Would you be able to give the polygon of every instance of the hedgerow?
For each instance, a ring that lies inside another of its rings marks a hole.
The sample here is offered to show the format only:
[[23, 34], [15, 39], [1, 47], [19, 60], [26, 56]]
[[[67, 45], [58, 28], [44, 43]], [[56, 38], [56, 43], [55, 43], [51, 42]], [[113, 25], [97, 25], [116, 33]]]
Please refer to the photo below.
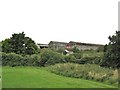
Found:
[[65, 61], [63, 56], [61, 55], [63, 54], [58, 53], [48, 49], [46, 49], [42, 51], [40, 52], [42, 53], [30, 55], [24, 55], [24, 56], [19, 54], [11, 53], [6, 53], [2, 52], [0, 53], [2, 56], [2, 65], [5, 66], [13, 66], [11, 67], [16, 66], [39, 66], [54, 65], [56, 63], [64, 63]]
[[5, 66], [13, 66], [11, 67], [16, 66], [38, 66], [38, 64], [37, 64], [40, 60], [40, 59], [39, 55], [34, 54], [32, 55], [27, 55], [23, 56], [18, 54], [12, 53], [3, 53], [4, 52], [0, 53], [1, 54], [2, 54], [2, 65]]

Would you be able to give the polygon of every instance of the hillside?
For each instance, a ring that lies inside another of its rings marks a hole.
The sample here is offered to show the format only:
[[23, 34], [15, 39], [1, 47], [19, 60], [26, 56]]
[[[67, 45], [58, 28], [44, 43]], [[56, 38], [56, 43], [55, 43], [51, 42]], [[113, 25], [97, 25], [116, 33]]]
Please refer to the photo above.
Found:
[[44, 68], [34, 67], [3, 67], [3, 84], [2, 82], [3, 88], [114, 88], [114, 86], [110, 86], [102, 83], [86, 80], [74, 78], [66, 77], [57, 75], [45, 70]]

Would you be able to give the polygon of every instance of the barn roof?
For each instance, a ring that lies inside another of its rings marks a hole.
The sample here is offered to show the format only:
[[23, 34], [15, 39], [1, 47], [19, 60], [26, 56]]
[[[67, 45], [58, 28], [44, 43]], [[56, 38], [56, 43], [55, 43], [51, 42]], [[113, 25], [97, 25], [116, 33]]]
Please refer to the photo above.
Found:
[[65, 42], [64, 42], [52, 41], [50, 41], [49, 44], [51, 43], [60, 44], [69, 44]]
[[77, 42], [71, 41], [68, 43], [79, 45], [83, 45], [96, 46], [104, 46], [102, 44], [98, 44], [88, 43]]

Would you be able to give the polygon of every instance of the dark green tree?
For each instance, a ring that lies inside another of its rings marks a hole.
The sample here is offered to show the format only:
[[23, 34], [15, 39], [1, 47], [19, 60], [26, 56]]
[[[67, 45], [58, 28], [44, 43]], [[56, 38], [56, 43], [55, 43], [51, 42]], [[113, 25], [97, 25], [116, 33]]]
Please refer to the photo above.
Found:
[[12, 50], [11, 51], [10, 39], [6, 39], [0, 43], [2, 43], [2, 52], [6, 52], [10, 53]]
[[104, 58], [102, 64], [102, 66], [110, 67], [115, 68], [120, 68], [120, 31], [116, 31], [115, 35], [110, 36], [108, 37], [110, 42], [109, 43], [109, 44], [105, 46], [105, 50], [106, 49], [104, 53]]
[[8, 39], [4, 39], [6, 40], [2, 41], [2, 51], [8, 53], [12, 52], [18, 54], [24, 54], [22, 55], [26, 54], [30, 54], [29, 55], [37, 53], [38, 49], [35, 43], [31, 38], [27, 37], [26, 38], [24, 32], [20, 33], [17, 34], [15, 33], [11, 35], [13, 36]]
[[102, 51], [106, 52], [107, 50], [107, 45], [108, 44], [104, 45], [104, 50]]

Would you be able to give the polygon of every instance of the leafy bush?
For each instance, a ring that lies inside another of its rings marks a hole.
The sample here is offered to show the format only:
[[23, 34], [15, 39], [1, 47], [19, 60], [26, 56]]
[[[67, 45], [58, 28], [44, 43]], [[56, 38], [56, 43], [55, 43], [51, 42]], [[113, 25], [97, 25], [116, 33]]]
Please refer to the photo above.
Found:
[[84, 57], [80, 59], [78, 63], [83, 64], [88, 64], [86, 63], [93, 64], [100, 64], [100, 63], [102, 59], [102, 57]]
[[2, 55], [2, 64], [5, 65], [16, 66], [20, 66], [21, 63], [18, 63], [22, 60], [22, 56], [14, 53], [5, 54], [7, 53], [1, 53]]
[[105, 54], [101, 51], [102, 52], [98, 52], [95, 50], [84, 50], [86, 51], [81, 51], [82, 55], [82, 57], [103, 57], [104, 55]]
[[75, 47], [71, 50], [75, 53], [79, 53], [81, 51], [76, 47]]
[[73, 53], [73, 56], [77, 59], [81, 59], [82, 55], [81, 53]]
[[63, 56], [61, 54], [48, 49], [44, 49], [41, 53], [40, 55], [41, 59], [40, 64], [42, 66], [48, 65], [52, 65], [56, 63], [61, 63], [65, 62]]
[[13, 53], [0, 53], [1, 54], [2, 54], [2, 65], [7, 66], [13, 66], [11, 67], [16, 66], [36, 66], [40, 65], [36, 63], [40, 61], [40, 56], [36, 54], [32, 55], [28, 55], [22, 56], [18, 54]]
[[[1, 53], [3, 54], [2, 58], [3, 56], [3, 65], [18, 66], [40, 66], [53, 65], [57, 63], [72, 62], [72, 63], [85, 64], [89, 63], [90, 64], [99, 64], [101, 61], [102, 57], [98, 56], [100, 57], [94, 56], [87, 56], [83, 55], [85, 56], [81, 55], [84, 53], [75, 53], [68, 55], [64, 55], [52, 50], [48, 49], [43, 49], [39, 52], [41, 53], [39, 54], [25, 55], [23, 56], [19, 54], [11, 53]], [[87, 52], [88, 54], [88, 51]]]
[[59, 48], [59, 49], [55, 51], [62, 54], [63, 54], [64, 50], [63, 48]]
[[22, 62], [21, 62], [23, 66], [40, 66], [40, 55], [34, 54], [32, 55], [27, 55], [23, 57]]
[[101, 62], [103, 58], [103, 52], [98, 52], [95, 50], [88, 50], [84, 51], [79, 52], [81, 53], [76, 53], [80, 55], [78, 56], [80, 57], [76, 58], [76, 63], [81, 64], [101, 64]]
[[71, 62], [75, 63], [76, 59], [74, 56], [74, 55], [71, 54], [71, 55], [64, 56], [65, 62]]
[[53, 66], [49, 66], [48, 69], [49, 70], [54, 73], [70, 77], [81, 78], [93, 80], [101, 82], [103, 82], [107, 81], [112, 82], [111, 84], [118, 82], [118, 77], [116, 76], [114, 76], [114, 70], [106, 68], [103, 68], [97, 65], [93, 64], [83, 64], [85, 65], [77, 64], [70, 63], [67, 63], [63, 64], [57, 64]]

